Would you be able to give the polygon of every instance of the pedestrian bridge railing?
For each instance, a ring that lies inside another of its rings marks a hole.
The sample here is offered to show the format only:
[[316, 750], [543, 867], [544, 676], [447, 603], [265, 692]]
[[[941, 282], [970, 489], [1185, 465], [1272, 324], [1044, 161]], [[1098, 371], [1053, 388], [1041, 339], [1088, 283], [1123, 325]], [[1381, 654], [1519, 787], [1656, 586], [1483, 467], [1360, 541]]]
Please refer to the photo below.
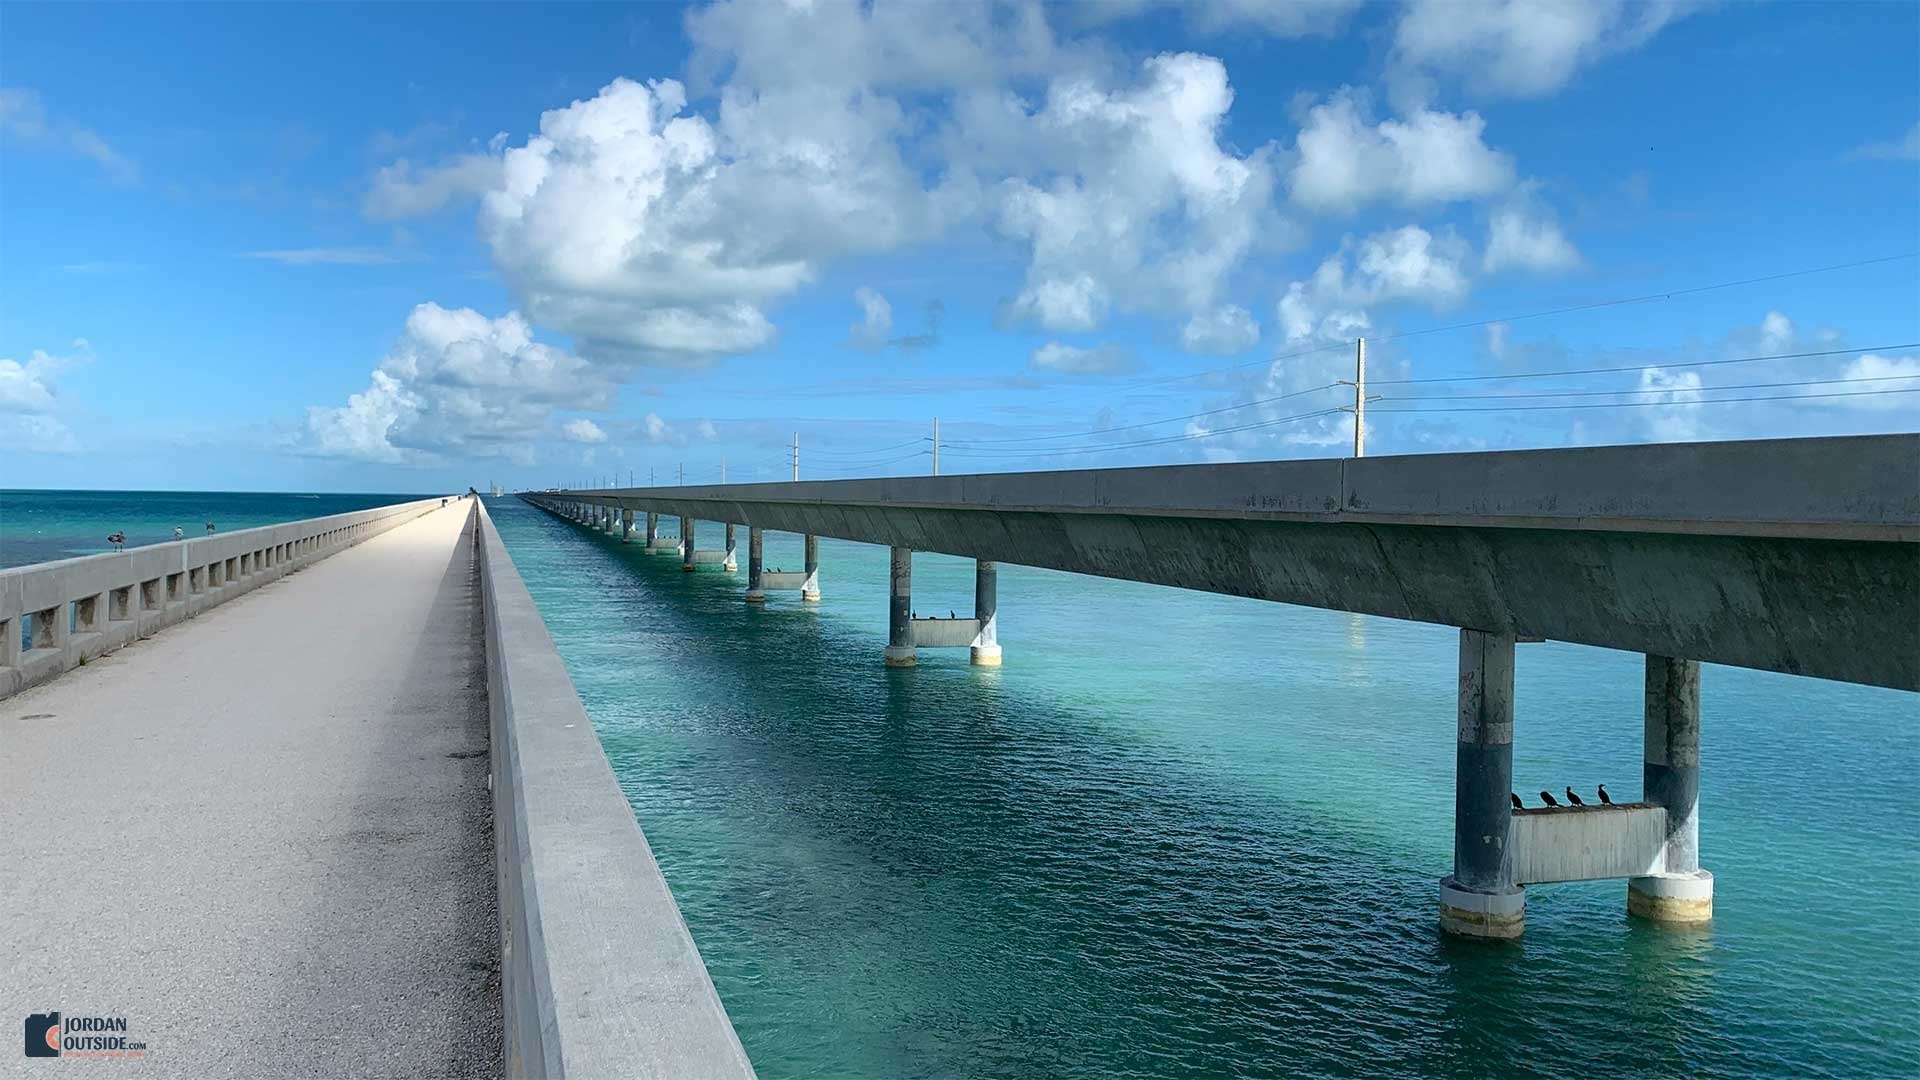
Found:
[[475, 537], [484, 614], [495, 831], [503, 947], [502, 988], [508, 1077], [641, 1077], [662, 1080], [750, 1080], [755, 1075], [681, 915], [538, 611], [483, 506], [476, 508]]
[[439, 508], [447, 500], [436, 498], [0, 570], [0, 699], [53, 678], [92, 659], [222, 603], [321, 558]]

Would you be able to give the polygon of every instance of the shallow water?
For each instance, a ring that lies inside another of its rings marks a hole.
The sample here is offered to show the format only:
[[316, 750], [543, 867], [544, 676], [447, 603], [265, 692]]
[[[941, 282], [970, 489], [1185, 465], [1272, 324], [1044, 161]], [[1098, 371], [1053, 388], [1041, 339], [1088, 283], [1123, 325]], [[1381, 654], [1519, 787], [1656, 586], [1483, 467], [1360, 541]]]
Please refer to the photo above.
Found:
[[[1706, 931], [1668, 931], [1626, 919], [1623, 882], [1530, 888], [1526, 938], [1515, 946], [1447, 942], [1436, 931], [1437, 882], [1450, 866], [1456, 634], [1446, 629], [1003, 565], [998, 592], [1003, 669], [971, 669], [964, 650], [924, 650], [915, 670], [885, 670], [886, 549], [823, 540], [821, 605], [781, 593], [762, 609], [741, 603], [744, 574], [682, 573], [678, 562], [562, 522], [513, 499], [488, 505], [549, 626], [756, 1067], [763, 1077], [1895, 1076], [1920, 1074], [1920, 947], [1919, 696], [1711, 666], [1703, 674], [1702, 863], [1716, 873], [1716, 921]], [[1621, 802], [1639, 794], [1641, 661], [1637, 655], [1552, 643], [1522, 647], [1517, 678], [1516, 787], [1608, 786]], [[915, 558], [915, 605], [924, 614], [971, 606], [971, 563], [923, 554]], [[767, 566], [800, 567], [799, 537], [769, 534]]]

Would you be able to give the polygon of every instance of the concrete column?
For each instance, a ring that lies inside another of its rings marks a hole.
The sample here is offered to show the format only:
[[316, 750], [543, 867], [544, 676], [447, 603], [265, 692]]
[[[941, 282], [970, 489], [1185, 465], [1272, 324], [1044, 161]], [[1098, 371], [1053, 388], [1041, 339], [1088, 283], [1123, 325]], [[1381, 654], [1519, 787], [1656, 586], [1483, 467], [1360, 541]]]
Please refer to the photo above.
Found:
[[1662, 922], [1687, 924], [1706, 922], [1712, 918], [1712, 874], [1699, 868], [1698, 850], [1699, 714], [1699, 662], [1651, 655], [1645, 657], [1643, 799], [1667, 810], [1664, 875], [1629, 879], [1628, 904], [1629, 914]]
[[683, 559], [682, 571], [690, 573], [696, 570], [695, 556], [695, 520], [683, 514], [680, 519], [680, 530], [681, 548]]
[[1524, 927], [1524, 892], [1512, 884], [1508, 843], [1510, 837], [1515, 637], [1463, 628], [1460, 638], [1458, 693], [1454, 872], [1441, 885], [1441, 926], [1445, 932], [1474, 938], [1518, 938]]
[[732, 522], [724, 525], [724, 543], [725, 557], [722, 564], [723, 571], [736, 572], [738, 568], [736, 541], [736, 527]]
[[645, 513], [645, 540], [649, 547], [658, 539], [658, 516], [657, 512], [650, 511]]
[[911, 571], [912, 551], [908, 547], [891, 547], [889, 631], [889, 643], [884, 654], [884, 663], [890, 667], [910, 667], [916, 664], [916, 655], [913, 639], [911, 600]]
[[995, 562], [976, 559], [975, 617], [980, 625], [970, 649], [971, 664], [982, 666], [1000, 666], [1003, 654], [997, 643], [996, 609], [997, 605], [997, 570]]
[[748, 541], [748, 579], [745, 600], [750, 603], [763, 603], [766, 599], [763, 584], [763, 534], [760, 528], [750, 526]]
[[634, 512], [630, 509], [622, 509], [621, 514], [621, 540], [623, 544], [630, 543], [634, 522]]
[[804, 534], [804, 567], [805, 577], [801, 591], [801, 600], [809, 602], [818, 602], [821, 597], [818, 579], [819, 559], [817, 535]]

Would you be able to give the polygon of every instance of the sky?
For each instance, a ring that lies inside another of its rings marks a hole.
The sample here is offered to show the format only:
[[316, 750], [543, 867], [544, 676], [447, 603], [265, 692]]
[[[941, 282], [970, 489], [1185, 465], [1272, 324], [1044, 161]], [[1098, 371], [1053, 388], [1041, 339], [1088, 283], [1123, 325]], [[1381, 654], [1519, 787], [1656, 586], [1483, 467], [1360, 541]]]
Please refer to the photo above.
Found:
[[803, 478], [928, 473], [937, 417], [941, 473], [1350, 455], [1357, 338], [1367, 338], [1367, 455], [1920, 430], [1920, 41], [1920, 5], [1316, 0], [1112, 0], [1099, 4], [724, 1], [697, 5], [0, 5], [0, 487], [385, 491], [784, 479], [797, 432]]

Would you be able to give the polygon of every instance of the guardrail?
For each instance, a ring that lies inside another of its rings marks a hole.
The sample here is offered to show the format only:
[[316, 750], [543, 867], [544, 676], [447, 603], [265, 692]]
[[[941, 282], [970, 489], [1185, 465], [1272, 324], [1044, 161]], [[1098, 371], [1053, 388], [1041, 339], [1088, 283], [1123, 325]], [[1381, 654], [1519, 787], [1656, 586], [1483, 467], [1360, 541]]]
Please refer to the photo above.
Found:
[[51, 679], [87, 661], [188, 618], [341, 549], [439, 508], [448, 500], [435, 498], [81, 557], [0, 570], [0, 699]]
[[474, 514], [485, 627], [499, 905], [502, 923], [502, 988], [507, 1074], [512, 1077], [575, 1078], [623, 1077], [752, 1080], [753, 1070], [541, 617], [482, 504]]

